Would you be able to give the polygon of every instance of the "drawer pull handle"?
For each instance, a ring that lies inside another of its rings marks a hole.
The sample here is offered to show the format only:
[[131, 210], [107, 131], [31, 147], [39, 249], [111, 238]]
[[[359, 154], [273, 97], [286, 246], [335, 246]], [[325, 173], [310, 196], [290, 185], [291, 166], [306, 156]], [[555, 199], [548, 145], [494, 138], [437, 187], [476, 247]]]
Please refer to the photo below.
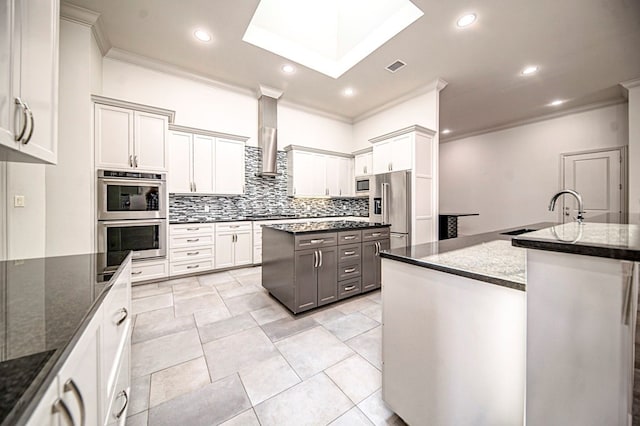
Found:
[[356, 238], [356, 236], [355, 235], [351, 235], [349, 236], [345, 236], [344, 239], [347, 240], [352, 240]]
[[68, 407], [64, 401], [58, 398], [54, 403], [52, 409], [52, 413], [61, 413], [65, 417], [66, 423], [72, 426], [75, 426], [75, 422], [71, 413]]
[[187, 231], [196, 231], [200, 229], [201, 228], [198, 227], [194, 228], [186, 228]]
[[309, 242], [312, 244], [319, 244], [324, 242], [324, 239], [313, 239]]
[[349, 286], [344, 288], [344, 291], [351, 291], [355, 289], [356, 287], [354, 284], [353, 286]]
[[240, 227], [240, 225], [230, 225], [229, 228], [236, 229]]
[[132, 270], [131, 275], [138, 275], [142, 274], [143, 271], [133, 271]]
[[126, 390], [122, 390], [118, 396], [122, 396], [126, 399], [125, 400], [123, 407], [115, 414], [115, 418], [118, 419], [124, 414], [127, 408], [129, 402], [129, 398], [127, 393]]
[[355, 272], [357, 268], [347, 268], [349, 269], [345, 269], [344, 272], [345, 273], [351, 273]]
[[123, 315], [116, 323], [117, 326], [119, 326], [123, 324], [127, 318], [128, 316], [128, 311], [124, 306], [119, 312], [123, 314]]
[[346, 251], [345, 250], [344, 255], [349, 256], [354, 255], [356, 252], [352, 250], [350, 251]]
[[197, 242], [201, 239], [197, 238], [195, 239], [187, 239], [186, 241], [190, 243], [193, 242]]
[[299, 306], [299, 308], [302, 308], [314, 305], [316, 303], [312, 302], [310, 302]]
[[376, 233], [372, 233], [371, 236], [373, 237], [377, 237], [383, 235], [379, 232], [374, 232]]
[[78, 403], [80, 411], [80, 426], [86, 426], [86, 415], [85, 404], [81, 393], [79, 389], [73, 379], [68, 379], [64, 385], [63, 389], [65, 393], [71, 391], [74, 395]]
[[195, 252], [189, 252], [185, 254], [188, 256], [192, 256], [197, 255], [201, 252], [197, 251]]
[[199, 267], [199, 265], [191, 265], [187, 266], [187, 269], [195, 269]]

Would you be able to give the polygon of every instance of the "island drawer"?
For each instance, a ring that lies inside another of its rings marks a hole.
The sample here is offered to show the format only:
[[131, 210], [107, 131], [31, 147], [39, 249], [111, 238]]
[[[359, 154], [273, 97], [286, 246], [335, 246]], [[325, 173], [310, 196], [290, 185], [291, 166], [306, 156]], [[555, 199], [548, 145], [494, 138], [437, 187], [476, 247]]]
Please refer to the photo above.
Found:
[[361, 292], [361, 278], [349, 279], [351, 280], [340, 281], [338, 284], [338, 300], [343, 299], [352, 296]]
[[362, 235], [362, 231], [359, 230], [355, 231], [346, 231], [338, 232], [338, 244], [342, 245], [343, 244], [351, 244], [360, 242]]
[[386, 239], [390, 237], [389, 227], [378, 228], [370, 229], [362, 231], [362, 241], [369, 241], [373, 240]]
[[316, 233], [312, 234], [307, 234], [299, 235], [295, 237], [295, 250], [305, 250], [315, 248], [333, 246], [337, 246], [337, 233]]
[[213, 223], [195, 223], [191, 224], [173, 224], [169, 226], [170, 235], [187, 235], [213, 233], [214, 227]]
[[361, 276], [361, 263], [359, 260], [355, 262], [346, 263], [339, 265], [338, 272], [338, 280], [340, 281], [350, 279]]
[[355, 244], [351, 245], [344, 245], [339, 247], [338, 262], [341, 264], [347, 262], [347, 263], [360, 261], [361, 257], [361, 252], [362, 248], [361, 244]]

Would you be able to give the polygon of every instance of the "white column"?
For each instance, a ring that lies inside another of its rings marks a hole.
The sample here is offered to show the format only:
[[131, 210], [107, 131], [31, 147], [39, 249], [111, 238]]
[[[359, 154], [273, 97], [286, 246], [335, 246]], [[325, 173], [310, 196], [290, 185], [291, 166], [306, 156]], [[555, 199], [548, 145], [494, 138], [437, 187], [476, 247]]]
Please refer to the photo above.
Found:
[[628, 90], [628, 121], [629, 125], [628, 160], [628, 168], [629, 184], [628, 189], [629, 213], [640, 213], [640, 78], [626, 82], [620, 84]]

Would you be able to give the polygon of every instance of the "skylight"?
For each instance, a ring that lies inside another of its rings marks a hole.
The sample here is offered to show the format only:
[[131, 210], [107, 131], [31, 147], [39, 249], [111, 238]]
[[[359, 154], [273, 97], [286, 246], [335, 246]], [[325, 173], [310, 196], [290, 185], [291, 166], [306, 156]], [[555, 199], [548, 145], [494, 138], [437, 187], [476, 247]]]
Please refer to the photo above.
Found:
[[247, 42], [332, 77], [337, 78], [422, 16], [423, 12], [408, 0], [315, 0], [311, 1], [289, 0], [261, 0], [243, 38]]

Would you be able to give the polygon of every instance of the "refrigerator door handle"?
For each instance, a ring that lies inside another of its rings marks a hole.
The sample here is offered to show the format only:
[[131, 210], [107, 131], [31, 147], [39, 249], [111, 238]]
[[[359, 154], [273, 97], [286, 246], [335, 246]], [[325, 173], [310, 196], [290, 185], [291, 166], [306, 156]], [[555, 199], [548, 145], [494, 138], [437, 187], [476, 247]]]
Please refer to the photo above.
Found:
[[383, 183], [382, 186], [382, 220], [384, 224], [390, 223], [389, 222], [389, 190], [390, 184], [388, 183]]

